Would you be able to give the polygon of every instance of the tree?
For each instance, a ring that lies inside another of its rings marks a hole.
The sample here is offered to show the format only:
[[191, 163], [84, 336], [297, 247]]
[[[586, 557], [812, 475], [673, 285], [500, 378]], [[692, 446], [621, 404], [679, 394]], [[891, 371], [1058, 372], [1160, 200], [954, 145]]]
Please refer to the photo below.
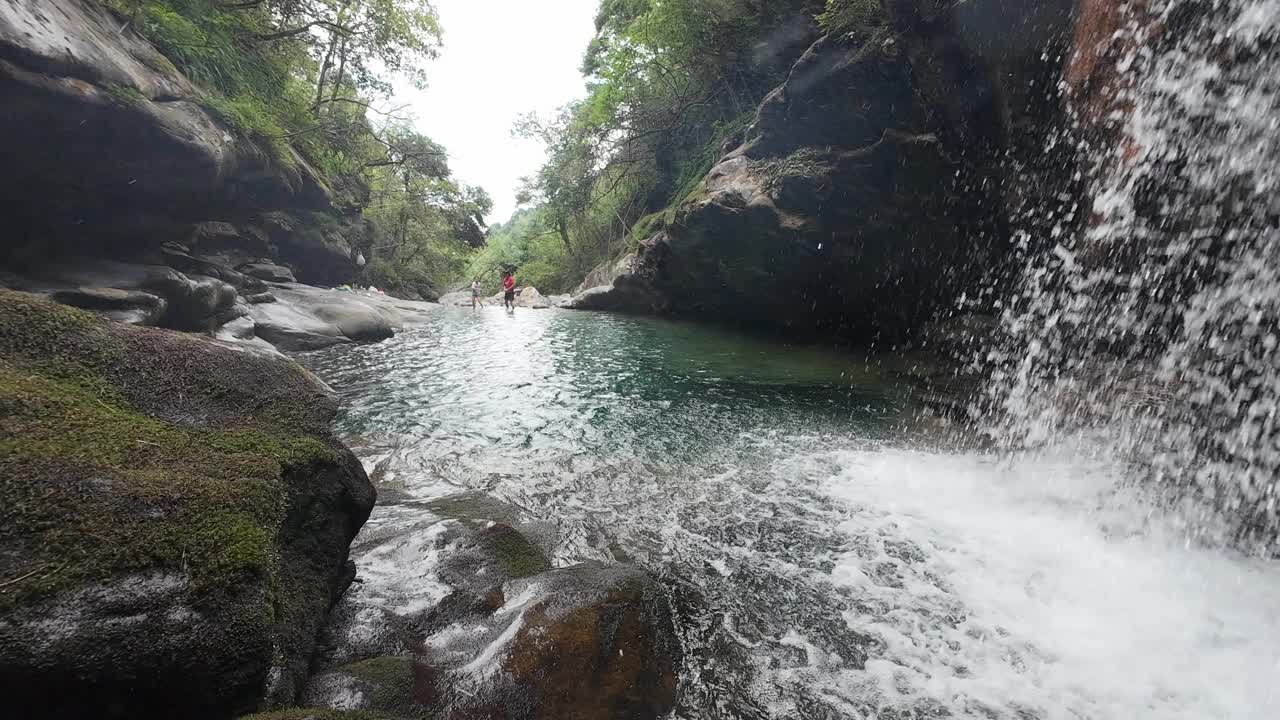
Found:
[[403, 125], [388, 127], [378, 135], [386, 148], [385, 158], [369, 165], [371, 180], [370, 206], [364, 213], [380, 230], [376, 239], [367, 249], [373, 276], [369, 278], [373, 284], [390, 289], [402, 288], [423, 295], [432, 294], [464, 269], [471, 250], [485, 243], [484, 217], [492, 210], [492, 202], [485, 190], [458, 183], [451, 176], [444, 147]]

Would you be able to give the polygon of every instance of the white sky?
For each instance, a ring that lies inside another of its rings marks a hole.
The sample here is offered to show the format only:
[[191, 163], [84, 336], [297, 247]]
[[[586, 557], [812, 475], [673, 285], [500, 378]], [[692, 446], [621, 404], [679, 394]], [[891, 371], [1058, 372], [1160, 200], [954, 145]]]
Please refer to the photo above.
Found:
[[439, 58], [428, 67], [430, 85], [426, 91], [405, 91], [394, 105], [409, 103], [417, 129], [448, 148], [450, 169], [460, 181], [485, 188], [494, 199], [494, 210], [487, 219], [490, 224], [506, 221], [515, 210], [515, 194], [520, 177], [532, 174], [545, 159], [542, 144], [512, 138], [510, 131], [517, 117], [532, 110], [545, 114], [586, 93], [579, 71], [581, 59], [594, 32], [593, 22], [599, 0], [434, 0], [444, 32], [444, 46]]

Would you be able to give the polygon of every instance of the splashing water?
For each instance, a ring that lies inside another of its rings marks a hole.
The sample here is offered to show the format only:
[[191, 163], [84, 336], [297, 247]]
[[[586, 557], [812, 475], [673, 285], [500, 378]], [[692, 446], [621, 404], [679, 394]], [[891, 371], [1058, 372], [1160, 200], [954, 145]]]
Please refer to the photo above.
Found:
[[1280, 710], [1274, 679], [1280, 669], [1280, 578], [1260, 561], [1185, 546], [1179, 532], [1116, 484], [1126, 467], [1090, 445], [1016, 462], [971, 452], [939, 449], [926, 437], [900, 431], [913, 410], [892, 374], [842, 355], [771, 345], [704, 328], [633, 318], [553, 311], [506, 314], [496, 311], [440, 311], [427, 326], [376, 346], [332, 348], [304, 359], [348, 399], [338, 427], [375, 472], [385, 504], [377, 509], [366, 534], [421, 524], [406, 541], [365, 554], [355, 545], [364, 594], [377, 599], [414, 586], [428, 602], [444, 593], [428, 570], [437, 526], [419, 519], [418, 501], [466, 491], [480, 491], [517, 507], [523, 521], [553, 525], [555, 565], [626, 556], [660, 576], [673, 598], [686, 657], [678, 719], [993, 717], [997, 719], [1273, 718]]
[[1123, 19], [1110, 42], [1122, 51], [1116, 62], [1115, 98], [1073, 97], [1091, 207], [1065, 213], [1088, 217], [1081, 233], [1062, 232], [1060, 243], [1028, 266], [1025, 295], [1006, 314], [1005, 326], [1017, 341], [1014, 354], [997, 357], [1003, 364], [992, 385], [1006, 396], [1007, 422], [998, 434], [1019, 443], [1042, 446], [1069, 429], [1133, 463], [1128, 474], [1168, 501], [1178, 503], [1189, 534], [1217, 545], [1232, 544], [1263, 556], [1280, 552], [1277, 506], [1280, 441], [1276, 416], [1280, 401], [1280, 187], [1280, 3], [1276, 0], [1156, 0], [1118, 4], [1113, 13]]

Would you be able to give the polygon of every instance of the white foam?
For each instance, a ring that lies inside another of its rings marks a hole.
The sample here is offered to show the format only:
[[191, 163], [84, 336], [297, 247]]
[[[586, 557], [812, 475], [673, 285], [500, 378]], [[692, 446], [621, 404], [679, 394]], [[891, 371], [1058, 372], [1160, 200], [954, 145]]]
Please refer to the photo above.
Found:
[[372, 549], [358, 558], [363, 595], [370, 603], [387, 609], [399, 615], [412, 615], [434, 607], [453, 590], [440, 580], [436, 572], [442, 555], [441, 538], [447, 530], [446, 523], [440, 522], [419, 531], [411, 532]]
[[[1029, 708], [1039, 718], [1136, 718], [1269, 720], [1280, 716], [1280, 612], [1280, 574], [1261, 562], [1185, 547], [1176, 531], [1145, 520], [1145, 511], [1119, 494], [1098, 492], [1115, 480], [1114, 468], [1040, 460], [1004, 465], [979, 457], [884, 449], [833, 453], [824, 459], [841, 467], [830, 479], [829, 493], [854, 507], [850, 531], [878, 523], [882, 537], [906, 539], [925, 549], [926, 561], [904, 565], [904, 588], [877, 587], [866, 575], [867, 562], [852, 553], [840, 559], [830, 578], [862, 595], [888, 600], [893, 610], [880, 619], [849, 613], [850, 626], [885, 639], [889, 651], [867, 665], [885, 694], [909, 693], [937, 700], [950, 707], [998, 709], [999, 717]], [[962, 612], [956, 626], [939, 621], [939, 612]]]

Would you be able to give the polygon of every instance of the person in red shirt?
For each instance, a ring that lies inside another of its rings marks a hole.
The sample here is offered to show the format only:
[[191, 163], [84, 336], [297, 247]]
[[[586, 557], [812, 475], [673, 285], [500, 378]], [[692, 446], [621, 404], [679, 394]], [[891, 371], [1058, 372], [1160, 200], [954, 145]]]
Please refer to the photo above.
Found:
[[504, 290], [504, 308], [514, 312], [515, 304], [515, 291], [516, 283], [512, 272], [504, 272], [502, 285]]

